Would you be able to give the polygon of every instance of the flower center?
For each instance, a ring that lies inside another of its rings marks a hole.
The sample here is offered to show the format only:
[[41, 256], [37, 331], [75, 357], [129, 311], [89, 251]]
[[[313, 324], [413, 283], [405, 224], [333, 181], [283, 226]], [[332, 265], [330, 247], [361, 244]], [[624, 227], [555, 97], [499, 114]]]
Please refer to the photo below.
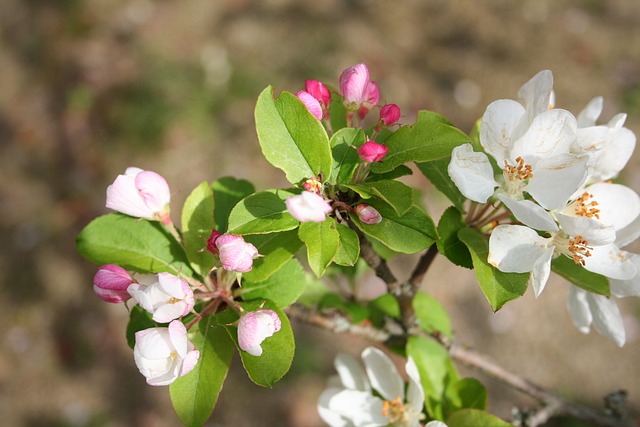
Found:
[[305, 190], [310, 192], [315, 193], [318, 195], [322, 195], [322, 191], [323, 189], [322, 184], [320, 180], [314, 177], [315, 178], [310, 178], [305, 181], [302, 185], [305, 189]]
[[168, 301], [169, 304], [174, 304], [182, 301], [183, 300], [173, 297], [171, 297]]
[[594, 248], [588, 246], [588, 241], [584, 240], [581, 236], [575, 236], [574, 238], [569, 240], [568, 251], [573, 255], [573, 259], [574, 263], [584, 266], [585, 264], [585, 258], [592, 256], [590, 251]]
[[393, 424], [399, 421], [404, 421], [406, 417], [405, 406], [402, 401], [401, 397], [397, 397], [391, 402], [385, 400], [383, 403], [382, 415], [389, 419], [390, 424]]
[[526, 180], [533, 177], [532, 166], [525, 163], [523, 158], [519, 156], [516, 159], [516, 165], [511, 165], [505, 160], [505, 166], [502, 170], [507, 183], [509, 192], [512, 194], [516, 194], [520, 192], [523, 184]]
[[600, 210], [594, 206], [598, 206], [598, 202], [594, 200], [588, 201], [593, 198], [593, 195], [585, 192], [574, 202], [575, 215], [590, 218], [594, 218], [598, 219], [601, 217], [599, 216]]
[[174, 351], [170, 353], [170, 356], [171, 360], [175, 360], [177, 357], [177, 353], [178, 352]]

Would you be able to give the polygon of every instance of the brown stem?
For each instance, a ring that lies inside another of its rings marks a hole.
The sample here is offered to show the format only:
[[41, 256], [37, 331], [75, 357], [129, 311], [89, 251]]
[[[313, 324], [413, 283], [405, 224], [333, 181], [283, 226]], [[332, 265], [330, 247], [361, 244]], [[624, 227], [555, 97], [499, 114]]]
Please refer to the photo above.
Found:
[[437, 255], [438, 251], [437, 247], [434, 243], [420, 258], [409, 280], [414, 294], [420, 286], [427, 271], [433, 261]]

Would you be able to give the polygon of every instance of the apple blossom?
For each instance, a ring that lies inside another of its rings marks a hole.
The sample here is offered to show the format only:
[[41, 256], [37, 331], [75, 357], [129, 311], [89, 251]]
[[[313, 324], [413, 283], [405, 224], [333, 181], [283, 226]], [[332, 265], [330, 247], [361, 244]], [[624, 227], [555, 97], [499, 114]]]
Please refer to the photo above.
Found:
[[157, 173], [134, 167], [128, 167], [123, 175], [119, 175], [106, 191], [106, 207], [131, 216], [154, 220], [159, 220], [166, 224], [170, 222], [169, 213], [169, 205], [171, 196], [169, 187], [165, 179]]
[[365, 370], [350, 356], [339, 354], [334, 361], [340, 379], [323, 392], [319, 398], [318, 409], [321, 418], [332, 427], [344, 426], [365, 427], [380, 427], [384, 426], [405, 427], [419, 427], [424, 403], [424, 395], [417, 367], [411, 357], [405, 367], [409, 379], [409, 384], [405, 394], [405, 385], [394, 364], [381, 350], [368, 346], [361, 355], [365, 365]]
[[194, 296], [192, 291], [187, 282], [167, 272], [157, 274], [158, 281], [148, 285], [144, 285], [136, 283], [131, 284], [128, 288], [128, 292], [139, 305], [147, 311], [152, 314], [152, 318], [157, 322], [166, 323], [185, 315], [189, 313], [194, 305]]
[[135, 333], [134, 360], [141, 374], [145, 376], [149, 385], [160, 386], [171, 384], [179, 377], [185, 375], [194, 368], [201, 354], [195, 348], [192, 342], [188, 341], [186, 328], [180, 321], [174, 320], [166, 327], [159, 327], [142, 330]]
[[255, 311], [243, 314], [238, 323], [238, 344], [241, 349], [254, 356], [261, 356], [263, 351], [261, 345], [265, 339], [272, 336], [281, 329], [281, 322], [277, 313], [272, 310], [266, 309], [260, 309]]
[[626, 340], [626, 336], [623, 321], [616, 303], [611, 299], [605, 296], [592, 293], [572, 285], [570, 287], [567, 305], [574, 324], [582, 333], [588, 334], [592, 323], [596, 330], [601, 334], [609, 338], [616, 343], [619, 347], [623, 346]]
[[253, 260], [259, 255], [258, 251], [254, 245], [246, 242], [242, 236], [230, 234], [225, 234], [218, 237], [215, 241], [215, 245], [218, 250], [220, 259], [225, 270], [234, 271], [241, 273], [247, 272], [251, 270], [253, 265]]
[[359, 147], [357, 151], [360, 157], [363, 161], [368, 163], [375, 162], [381, 162], [388, 152], [388, 147], [382, 144], [380, 144], [372, 140], [369, 140]]
[[366, 224], [372, 225], [380, 223], [382, 221], [382, 217], [378, 211], [370, 205], [366, 204], [360, 204], [355, 207], [355, 211], [360, 221]]
[[301, 90], [296, 93], [296, 95], [305, 105], [311, 114], [318, 120], [322, 120], [323, 116], [323, 109], [319, 101], [309, 93], [305, 91]]
[[300, 194], [286, 198], [286, 206], [289, 213], [300, 222], [322, 222], [326, 219], [326, 215], [332, 211], [331, 205], [321, 196], [315, 193], [308, 191], [304, 191]]
[[127, 291], [128, 286], [134, 282], [128, 272], [119, 266], [112, 264], [108, 264], [100, 267], [93, 279], [93, 287], [94, 291], [98, 297], [107, 302], [114, 303], [120, 303], [132, 298]]
[[400, 116], [400, 108], [395, 104], [386, 104], [381, 108], [380, 115], [380, 121], [386, 126], [390, 126], [394, 124], [399, 120]]
[[317, 100], [319, 101], [322, 107], [324, 116], [327, 117], [329, 113], [329, 108], [331, 101], [331, 91], [321, 82], [317, 80], [305, 80], [305, 90], [310, 94]]
[[378, 103], [380, 99], [379, 90], [376, 83], [370, 80], [369, 71], [366, 64], [362, 63], [345, 69], [342, 73], [339, 80], [340, 90], [348, 109], [353, 110], [358, 110], [360, 117], [364, 117], [370, 108]]

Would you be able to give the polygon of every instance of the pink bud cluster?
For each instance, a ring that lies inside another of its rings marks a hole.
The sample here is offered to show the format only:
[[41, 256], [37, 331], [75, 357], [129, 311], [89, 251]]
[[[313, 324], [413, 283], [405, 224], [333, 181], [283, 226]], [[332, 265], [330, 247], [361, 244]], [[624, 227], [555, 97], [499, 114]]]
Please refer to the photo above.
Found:
[[305, 105], [310, 112], [319, 120], [329, 117], [329, 108], [331, 100], [331, 92], [324, 84], [316, 80], [307, 80], [305, 83], [305, 90], [298, 91], [296, 95]]

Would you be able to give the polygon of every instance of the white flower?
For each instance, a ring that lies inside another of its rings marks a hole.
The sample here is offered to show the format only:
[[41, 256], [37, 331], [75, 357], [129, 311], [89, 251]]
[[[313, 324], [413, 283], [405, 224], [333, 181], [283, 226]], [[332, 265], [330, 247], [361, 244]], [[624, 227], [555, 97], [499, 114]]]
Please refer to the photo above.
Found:
[[622, 348], [626, 339], [623, 322], [618, 308], [615, 302], [611, 299], [605, 296], [592, 293], [572, 285], [569, 290], [568, 303], [568, 308], [575, 326], [583, 333], [588, 334], [592, 323], [596, 330], [601, 334], [609, 338]]
[[185, 327], [179, 320], [173, 320], [166, 329], [161, 327], [147, 329], [139, 331], [135, 334], [134, 359], [140, 373], [146, 377], [148, 384], [156, 386], [168, 385], [175, 381], [178, 377], [186, 374], [194, 368], [199, 358], [199, 352], [187, 338], [187, 332]]
[[125, 175], [119, 175], [107, 189], [106, 200], [106, 207], [125, 214], [151, 220], [159, 220], [165, 223], [170, 222], [169, 215], [170, 191], [166, 180], [157, 173], [134, 167], [126, 168]]
[[326, 219], [326, 215], [331, 212], [332, 209], [330, 204], [321, 196], [315, 193], [308, 191], [304, 191], [299, 195], [291, 196], [286, 199], [286, 206], [289, 213], [300, 222], [322, 222]]
[[424, 394], [415, 362], [410, 357], [405, 367], [410, 382], [405, 395], [405, 385], [392, 361], [381, 351], [373, 347], [368, 347], [363, 351], [362, 356], [367, 374], [354, 359], [346, 355], [338, 355], [334, 363], [339, 376], [339, 383], [326, 389], [320, 397], [318, 405], [319, 415], [332, 427], [380, 427], [390, 425], [396, 427], [419, 427], [424, 403]]
[[127, 290], [131, 297], [136, 300], [141, 307], [151, 313], [154, 321], [162, 323], [166, 323], [185, 315], [190, 312], [194, 305], [194, 297], [193, 292], [187, 283], [183, 280], [169, 273], [164, 272], [157, 275], [158, 281], [150, 285], [145, 285], [137, 283], [130, 284]]
[[262, 309], [243, 314], [238, 324], [238, 344], [241, 349], [254, 356], [261, 356], [263, 351], [260, 344], [267, 338], [272, 336], [281, 329], [281, 321], [277, 313], [272, 310], [266, 309]]

